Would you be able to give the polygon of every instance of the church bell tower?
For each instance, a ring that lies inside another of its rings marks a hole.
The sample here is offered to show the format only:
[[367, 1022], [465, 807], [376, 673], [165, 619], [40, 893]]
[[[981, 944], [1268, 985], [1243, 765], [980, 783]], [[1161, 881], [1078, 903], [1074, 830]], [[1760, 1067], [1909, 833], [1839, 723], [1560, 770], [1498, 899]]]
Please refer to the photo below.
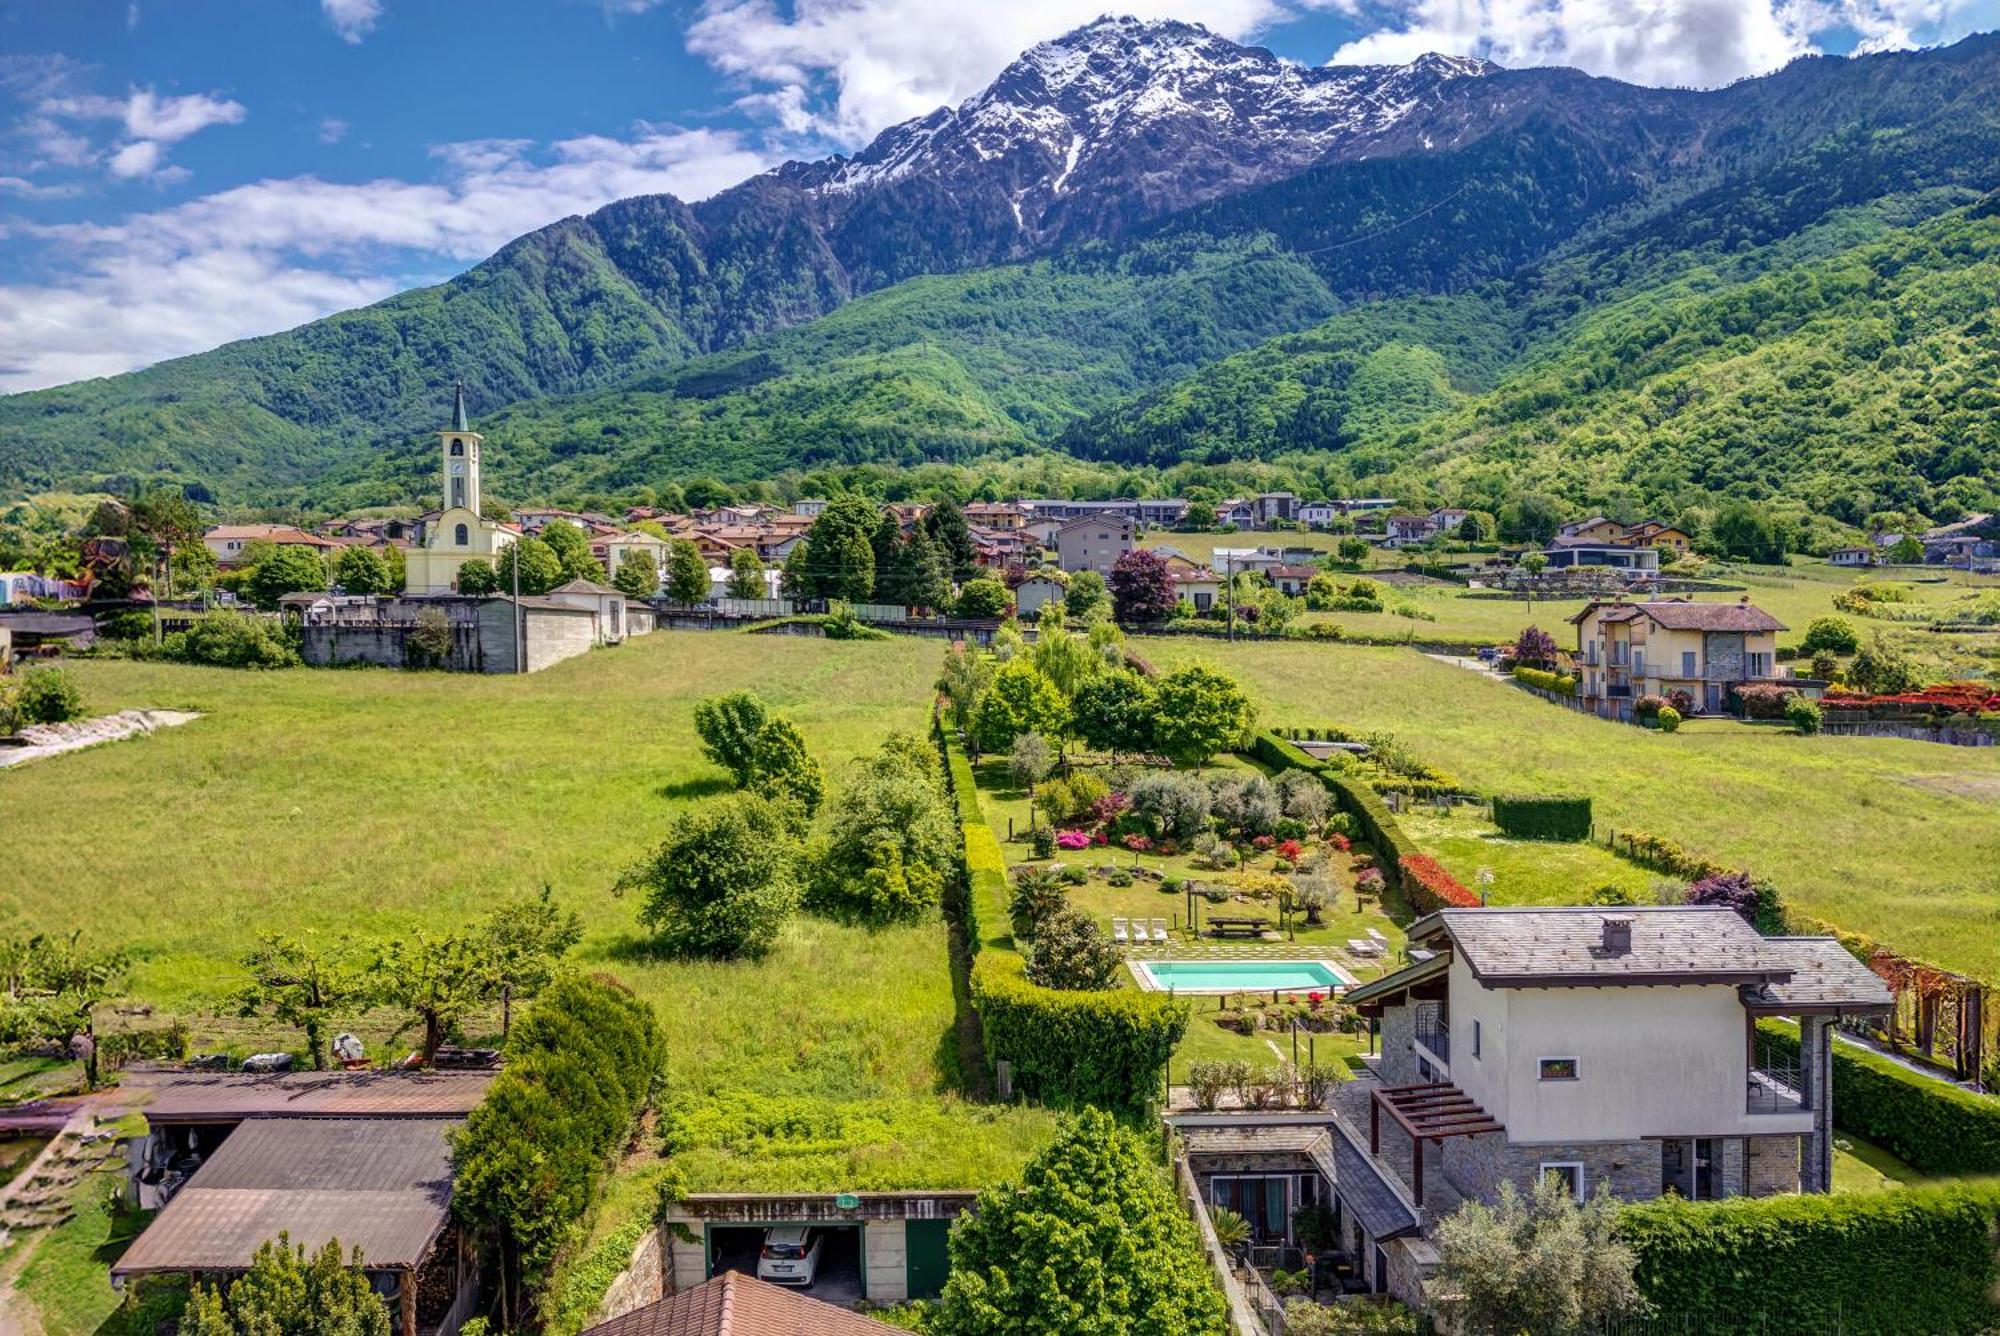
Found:
[[456, 384], [450, 428], [440, 431], [445, 509], [463, 508], [479, 515], [481, 501], [480, 478], [480, 448], [482, 437], [470, 428], [463, 383]]

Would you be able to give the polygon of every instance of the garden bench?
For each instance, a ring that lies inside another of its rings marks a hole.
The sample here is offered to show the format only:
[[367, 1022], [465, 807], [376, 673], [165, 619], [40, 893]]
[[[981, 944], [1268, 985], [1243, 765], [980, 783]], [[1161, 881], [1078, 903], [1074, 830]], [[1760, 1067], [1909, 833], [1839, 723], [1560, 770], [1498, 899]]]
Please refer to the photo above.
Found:
[[1211, 916], [1207, 921], [1210, 932], [1217, 937], [1257, 937], [1272, 926], [1271, 921], [1258, 917]]

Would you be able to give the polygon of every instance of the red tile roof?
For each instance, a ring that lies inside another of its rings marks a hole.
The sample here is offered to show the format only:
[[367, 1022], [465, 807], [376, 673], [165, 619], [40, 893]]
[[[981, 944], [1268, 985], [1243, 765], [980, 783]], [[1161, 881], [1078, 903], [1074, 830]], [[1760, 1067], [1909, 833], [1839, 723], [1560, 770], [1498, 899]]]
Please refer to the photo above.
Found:
[[896, 1330], [884, 1323], [737, 1272], [728, 1272], [660, 1301], [587, 1329], [583, 1336], [877, 1336]]

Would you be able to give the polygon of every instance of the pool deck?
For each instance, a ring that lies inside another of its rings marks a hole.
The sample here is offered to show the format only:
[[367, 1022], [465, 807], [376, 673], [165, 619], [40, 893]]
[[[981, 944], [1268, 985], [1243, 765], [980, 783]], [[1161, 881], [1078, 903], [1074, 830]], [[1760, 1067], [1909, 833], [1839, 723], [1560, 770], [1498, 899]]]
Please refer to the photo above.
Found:
[[[1321, 956], [1303, 956], [1288, 958], [1265, 957], [1238, 959], [1146, 959], [1128, 958], [1125, 963], [1140, 989], [1150, 991], [1171, 991], [1179, 994], [1217, 996], [1238, 993], [1278, 993], [1343, 992], [1357, 982], [1352, 972], [1335, 961]], [[1315, 982], [1291, 986], [1275, 986], [1250, 978], [1225, 986], [1165, 986], [1152, 973], [1155, 966], [1182, 964], [1226, 970], [1233, 966], [1316, 965], [1334, 976], [1336, 983]]]

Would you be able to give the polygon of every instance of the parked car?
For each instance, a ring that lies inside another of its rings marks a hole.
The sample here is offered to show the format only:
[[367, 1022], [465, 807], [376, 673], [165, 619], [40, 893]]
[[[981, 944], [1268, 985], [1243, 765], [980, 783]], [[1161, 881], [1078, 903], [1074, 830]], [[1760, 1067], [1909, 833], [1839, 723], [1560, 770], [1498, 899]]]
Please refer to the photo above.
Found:
[[757, 1268], [757, 1278], [776, 1283], [809, 1286], [814, 1282], [825, 1239], [820, 1230], [799, 1226], [778, 1226], [766, 1230]]
[[1482, 662], [1491, 663], [1495, 661], [1500, 657], [1502, 652], [1500, 648], [1493, 646], [1483, 646], [1478, 651], [1478, 657]]

